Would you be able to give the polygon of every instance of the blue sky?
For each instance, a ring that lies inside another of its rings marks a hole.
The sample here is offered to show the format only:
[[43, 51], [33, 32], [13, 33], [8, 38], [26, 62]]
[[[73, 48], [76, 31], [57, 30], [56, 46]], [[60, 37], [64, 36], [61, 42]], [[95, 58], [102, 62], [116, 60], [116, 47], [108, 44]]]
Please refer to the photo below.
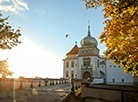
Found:
[[[44, 77], [54, 77], [54, 78], [58, 77], [58, 78], [62, 77], [63, 73], [63, 63], [62, 58], [63, 60], [66, 56], [66, 52], [67, 53], [72, 49], [75, 44], [75, 40], [77, 43], [78, 47], [80, 47], [80, 42], [86, 35], [87, 37], [88, 25], [88, 20], [90, 20], [91, 34], [91, 35], [97, 39], [98, 43], [98, 47], [100, 50], [100, 54], [102, 54], [105, 49], [106, 49], [104, 44], [100, 44], [100, 40], [98, 38], [102, 32], [104, 27], [103, 21], [104, 21], [102, 9], [102, 7], [101, 7], [97, 9], [92, 9], [86, 10], [85, 6], [85, 2], [84, 2], [77, 0], [21, 0], [24, 2], [28, 5], [29, 10], [26, 10], [18, 11], [18, 13], [2, 11], [3, 17], [10, 16], [9, 20], [8, 20], [11, 26], [15, 29], [20, 28], [22, 35], [21, 39], [23, 43], [9, 51], [2, 51], [3, 53], [10, 56], [14, 54], [16, 54], [11, 59], [13, 58], [18, 60], [20, 64], [20, 66], [15, 64], [18, 61], [13, 62], [15, 65], [13, 67], [18, 66], [18, 67], [18, 71], [17, 68], [11, 68], [15, 73], [14, 77], [22, 76], [27, 77], [33, 77], [37, 76]], [[69, 35], [66, 39], [65, 36], [66, 34], [70, 34]], [[15, 56], [19, 56], [16, 59]], [[43, 65], [39, 67], [40, 64]], [[34, 64], [38, 63], [38, 65]], [[23, 67], [19, 68], [21, 66]], [[45, 56], [42, 55], [44, 54]], [[8, 56], [3, 56], [6, 57]], [[28, 58], [31, 57], [30, 59]]]

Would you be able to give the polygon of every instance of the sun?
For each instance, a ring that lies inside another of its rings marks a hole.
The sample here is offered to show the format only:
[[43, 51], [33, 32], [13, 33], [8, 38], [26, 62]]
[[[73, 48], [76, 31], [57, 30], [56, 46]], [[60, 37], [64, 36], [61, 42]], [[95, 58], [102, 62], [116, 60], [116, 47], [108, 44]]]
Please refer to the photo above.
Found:
[[[36, 76], [45, 77], [54, 77], [52, 78], [61, 77], [62, 75], [62, 70], [56, 70], [58, 69], [62, 69], [62, 65], [59, 60], [62, 60], [55, 56], [49, 51], [44, 48], [43, 48], [27, 39], [25, 39], [22, 44], [19, 45], [11, 50], [8, 50], [2, 51], [3, 55], [4, 58], [8, 58], [9, 68], [11, 71], [15, 72], [12, 77], [14, 77], [18, 78], [20, 76], [26, 77], [30, 77], [34, 78]], [[56, 74], [57, 73], [59, 74]]]

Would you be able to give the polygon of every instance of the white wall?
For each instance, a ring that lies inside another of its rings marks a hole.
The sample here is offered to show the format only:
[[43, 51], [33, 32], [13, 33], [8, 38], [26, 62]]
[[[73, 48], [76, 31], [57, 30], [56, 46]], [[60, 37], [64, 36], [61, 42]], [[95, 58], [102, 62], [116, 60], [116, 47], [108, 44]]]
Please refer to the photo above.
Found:
[[[107, 83], [113, 83], [113, 79], [115, 79], [115, 83], [122, 83], [122, 79], [124, 79], [124, 83], [133, 83], [133, 77], [131, 73], [130, 73], [126, 74], [128, 73], [123, 73], [123, 69], [120, 64], [120, 68], [119, 65], [115, 65], [117, 67], [114, 67], [113, 61], [112, 63], [110, 60], [107, 60], [107, 64], [106, 62], [107, 66], [106, 64], [107, 68]], [[111, 64], [111, 68], [110, 66]]]
[[78, 57], [78, 71], [77, 69], [78, 74], [77, 78], [81, 79], [81, 67], [83, 64], [83, 58], [85, 57]]
[[93, 71], [92, 75], [93, 73], [93, 77], [98, 77], [97, 64], [97, 56], [84, 56], [86, 57], [78, 57], [78, 78], [82, 78], [81, 71], [81, 66], [83, 66], [83, 58], [88, 58], [89, 57], [91, 59], [90, 62], [90, 67], [91, 65], [93, 69], [92, 73]]
[[[74, 78], [77, 73], [77, 68], [78, 64], [77, 63], [77, 59], [73, 60], [74, 59], [70, 60], [66, 60], [62, 63], [65, 63], [63, 67], [64, 71], [63, 72], [63, 77], [66, 78], [66, 73], [68, 70], [68, 77], [71, 77], [71, 71], [74, 71]], [[69, 62], [69, 67], [67, 69], [66, 66], [66, 62]], [[74, 67], [71, 67], [71, 62], [74, 61]], [[77, 65], [77, 66], [76, 67], [76, 65]]]

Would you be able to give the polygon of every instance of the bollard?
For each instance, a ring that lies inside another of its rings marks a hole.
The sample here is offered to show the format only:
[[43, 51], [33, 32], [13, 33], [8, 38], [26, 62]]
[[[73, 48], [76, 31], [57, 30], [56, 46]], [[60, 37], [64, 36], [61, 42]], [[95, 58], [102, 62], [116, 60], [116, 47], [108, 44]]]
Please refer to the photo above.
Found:
[[45, 81], [45, 86], [47, 86], [47, 82], [49, 81]]
[[58, 82], [56, 79], [56, 84], [57, 86]]
[[78, 88], [82, 87], [81, 86], [81, 80], [79, 78], [78, 84]]
[[52, 81], [50, 79], [50, 85], [52, 85]]
[[33, 81], [31, 81], [30, 89], [31, 88], [33, 88]]
[[52, 82], [52, 85], [54, 85], [54, 79]]
[[22, 80], [21, 80], [20, 84], [19, 89], [23, 89]]
[[71, 93], [74, 94], [75, 93], [74, 90], [75, 92], [74, 87], [74, 80], [75, 79], [71, 78], [71, 85], [72, 83]]
[[39, 83], [38, 87], [41, 87], [41, 80], [39, 80]]
[[78, 89], [77, 80], [76, 78], [76, 82], [75, 80], [76, 84], [75, 90], [76, 89], [77, 90]]
[[23, 89], [23, 84], [22, 86], [23, 78], [25, 78], [20, 76], [19, 78], [20, 84], [19, 89]]

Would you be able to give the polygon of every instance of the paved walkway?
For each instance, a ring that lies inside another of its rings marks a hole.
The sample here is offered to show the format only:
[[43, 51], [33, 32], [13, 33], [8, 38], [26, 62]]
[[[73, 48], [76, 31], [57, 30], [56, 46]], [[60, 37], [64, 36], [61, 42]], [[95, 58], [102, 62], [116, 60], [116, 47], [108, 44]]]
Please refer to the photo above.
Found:
[[[16, 102], [60, 102], [70, 93], [71, 85], [72, 84], [61, 84], [59, 85], [54, 85], [41, 87], [31, 88], [20, 90], [16, 90]], [[12, 102], [14, 101], [10, 98], [3, 98], [5, 99], [0, 99], [0, 102]]]

